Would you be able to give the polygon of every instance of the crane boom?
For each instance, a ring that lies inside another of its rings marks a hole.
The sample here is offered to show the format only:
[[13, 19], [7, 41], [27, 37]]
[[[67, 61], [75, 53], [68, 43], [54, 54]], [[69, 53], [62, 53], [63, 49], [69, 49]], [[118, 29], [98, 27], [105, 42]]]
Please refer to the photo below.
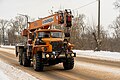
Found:
[[70, 29], [72, 25], [72, 16], [73, 18], [71, 11], [71, 10], [64, 9], [66, 10], [64, 11], [59, 11], [54, 14], [51, 15], [40, 19], [33, 22], [31, 22], [29, 23], [29, 27], [25, 30], [23, 30], [22, 35], [25, 36], [23, 35], [27, 36], [27, 32], [30, 32], [28, 31], [33, 32], [36, 30], [41, 29], [46, 29], [51, 28], [52, 25], [58, 25], [56, 26], [60, 25], [64, 25], [60, 27], [66, 27], [64, 29], [64, 33], [66, 38], [70, 38]]
[[72, 11], [70, 11], [66, 9], [65, 11], [59, 11], [54, 14], [51, 15], [40, 19], [33, 22], [30, 22], [29, 25], [28, 29], [30, 30], [39, 29], [47, 29], [52, 25], [57, 25], [64, 24], [64, 27], [70, 28], [72, 25], [71, 26], [72, 18], [73, 17], [71, 12]]
[[45, 29], [49, 28], [50, 25], [55, 25], [59, 24], [59, 14], [53, 14], [53, 15], [43, 18], [40, 19], [36, 21], [30, 23], [29, 26], [29, 30], [38, 29], [38, 28]]

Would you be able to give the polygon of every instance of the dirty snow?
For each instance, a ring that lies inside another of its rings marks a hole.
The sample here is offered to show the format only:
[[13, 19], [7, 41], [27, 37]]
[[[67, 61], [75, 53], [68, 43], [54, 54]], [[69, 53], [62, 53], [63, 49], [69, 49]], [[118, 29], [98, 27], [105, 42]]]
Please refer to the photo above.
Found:
[[8, 76], [3, 72], [4, 71], [0, 69], [0, 80], [10, 80]]
[[38, 80], [38, 79], [27, 73], [12, 66], [0, 60], [0, 80]]
[[[6, 63], [1, 60], [0, 61], [0, 80], [38, 80], [38, 79], [27, 73], [14, 67], [13, 66]], [[11, 50], [15, 48], [15, 46], [5, 46], [1, 45], [2, 48], [0, 48], [1, 51], [5, 51], [11, 53], [11, 54], [15, 54], [15, 51], [13, 50]], [[4, 49], [6, 48], [12, 48], [12, 49]]]
[[7, 45], [9, 46], [0, 45], [0, 47], [5, 48], [15, 48], [15, 46], [11, 46]]

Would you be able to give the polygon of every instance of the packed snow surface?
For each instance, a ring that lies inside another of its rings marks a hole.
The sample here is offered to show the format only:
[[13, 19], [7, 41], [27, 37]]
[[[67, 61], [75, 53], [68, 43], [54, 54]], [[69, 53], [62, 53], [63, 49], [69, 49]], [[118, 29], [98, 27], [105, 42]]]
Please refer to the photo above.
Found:
[[10, 80], [8, 76], [3, 72], [4, 71], [0, 69], [0, 80]]
[[[27, 73], [19, 69], [18, 69], [15, 67], [6, 63], [0, 59], [0, 80], [38, 80], [38, 79]], [[8, 52], [12, 54], [15, 54], [15, 51], [10, 49], [4, 49], [7, 48], [15, 48], [15, 46], [0, 46], [3, 48], [0, 48], [0, 51], [4, 51]]]
[[27, 73], [12, 66], [0, 60], [0, 80], [38, 80], [38, 79]]
[[7, 45], [9, 46], [0, 45], [0, 47], [5, 48], [15, 48], [15, 46], [11, 46]]

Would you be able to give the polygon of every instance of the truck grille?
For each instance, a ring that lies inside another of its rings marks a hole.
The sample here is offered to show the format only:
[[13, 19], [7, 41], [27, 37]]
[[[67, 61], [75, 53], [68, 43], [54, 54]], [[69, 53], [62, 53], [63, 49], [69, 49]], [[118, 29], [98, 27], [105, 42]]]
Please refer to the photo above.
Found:
[[63, 42], [61, 41], [57, 41], [55, 42], [51, 42], [52, 48], [53, 51], [60, 52], [62, 50]]

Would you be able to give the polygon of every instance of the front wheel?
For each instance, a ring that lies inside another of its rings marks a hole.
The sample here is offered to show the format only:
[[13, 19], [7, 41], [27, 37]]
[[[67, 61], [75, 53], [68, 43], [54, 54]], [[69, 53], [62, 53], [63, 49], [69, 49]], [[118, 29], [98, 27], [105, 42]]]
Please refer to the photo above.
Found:
[[33, 61], [33, 67], [35, 71], [43, 71], [44, 66], [42, 61], [42, 57], [41, 59], [40, 53], [36, 53], [38, 54], [34, 54]]
[[65, 70], [68, 70], [73, 69], [74, 65], [74, 58], [72, 56], [71, 58], [67, 58], [63, 63], [63, 66]]

